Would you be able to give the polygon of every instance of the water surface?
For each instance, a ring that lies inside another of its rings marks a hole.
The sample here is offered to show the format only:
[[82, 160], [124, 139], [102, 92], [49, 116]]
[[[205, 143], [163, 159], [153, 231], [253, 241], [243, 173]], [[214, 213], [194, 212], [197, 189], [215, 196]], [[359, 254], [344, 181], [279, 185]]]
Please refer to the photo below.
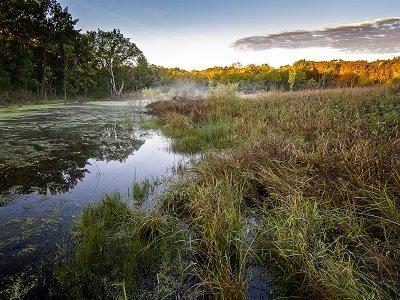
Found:
[[133, 182], [147, 179], [159, 181], [172, 175], [174, 168], [186, 162], [188, 158], [169, 151], [170, 140], [157, 131], [144, 131], [139, 128], [139, 120], [148, 117], [143, 105], [131, 105], [127, 102], [91, 102], [85, 104], [38, 106], [0, 109], [0, 296], [8, 296], [16, 290], [23, 295], [41, 287], [40, 291], [47, 291], [49, 277], [43, 274], [51, 274], [55, 256], [62, 251], [65, 246], [70, 226], [85, 206], [96, 201], [104, 194], [119, 191], [123, 194], [128, 194]]

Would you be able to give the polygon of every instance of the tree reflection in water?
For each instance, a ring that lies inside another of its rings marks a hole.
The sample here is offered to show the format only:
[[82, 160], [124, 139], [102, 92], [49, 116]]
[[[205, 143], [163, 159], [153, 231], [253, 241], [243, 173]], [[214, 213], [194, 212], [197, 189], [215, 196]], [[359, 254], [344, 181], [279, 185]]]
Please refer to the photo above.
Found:
[[137, 139], [133, 136], [132, 131], [123, 126], [122, 114], [126, 113], [127, 107], [103, 107], [82, 105], [53, 109], [48, 109], [38, 114], [24, 116], [16, 119], [12, 119], [2, 123], [0, 129], [0, 137], [2, 141], [0, 145], [0, 193], [6, 193], [11, 189], [20, 194], [28, 194], [35, 191], [41, 194], [56, 194], [66, 192], [73, 188], [89, 172], [86, 168], [89, 159], [93, 159], [105, 161], [123, 161], [143, 144], [143, 141]]

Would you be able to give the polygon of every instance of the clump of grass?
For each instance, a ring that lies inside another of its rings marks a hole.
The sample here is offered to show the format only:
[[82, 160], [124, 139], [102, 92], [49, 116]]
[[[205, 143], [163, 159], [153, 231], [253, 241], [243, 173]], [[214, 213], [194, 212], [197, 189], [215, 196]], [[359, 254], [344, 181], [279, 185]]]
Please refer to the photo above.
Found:
[[141, 120], [140, 123], [140, 128], [149, 130], [152, 129], [158, 129], [162, 126], [160, 121], [155, 118], [149, 118], [151, 119]]
[[149, 179], [146, 179], [141, 182], [136, 181], [133, 183], [131, 192], [133, 201], [137, 204], [141, 204], [153, 193], [155, 188], [155, 184], [150, 181]]
[[172, 149], [178, 152], [195, 153], [209, 148], [222, 149], [231, 145], [232, 141], [233, 125], [230, 118], [220, 118], [210, 117], [201, 121], [194, 126], [191, 118], [180, 113], [173, 111], [162, 116], [162, 122], [150, 120], [142, 123], [141, 128], [160, 128], [165, 135], [173, 138]]
[[[219, 197], [208, 194], [211, 209], [207, 210], [200, 206], [202, 197], [193, 193], [201, 187], [203, 192], [217, 189], [221, 181], [228, 176], [235, 183], [242, 182], [242, 206], [257, 210], [260, 216], [260, 234], [255, 245], [260, 262], [277, 270], [276, 277], [282, 296], [310, 296], [331, 299], [353, 299], [368, 298], [391, 299], [400, 297], [400, 258], [398, 248], [400, 241], [400, 188], [400, 146], [399, 140], [400, 120], [396, 117], [400, 111], [398, 87], [376, 87], [362, 89], [311, 91], [265, 94], [254, 99], [226, 98], [222, 101], [210, 98], [200, 104], [166, 103], [156, 109], [157, 115], [161, 116], [169, 110], [186, 115], [197, 131], [210, 120], [216, 123], [229, 124], [230, 129], [223, 135], [227, 142], [220, 148], [232, 147], [222, 155], [214, 152], [205, 156], [193, 170], [192, 183], [186, 183], [186, 187], [180, 190], [179, 195], [171, 195], [165, 203], [166, 207], [181, 213], [198, 226], [195, 221], [209, 219], [218, 209], [219, 202], [211, 202]], [[202, 139], [191, 131], [181, 131], [173, 127], [171, 131], [178, 130], [176, 142], [188, 139], [190, 144], [196, 142], [201, 143]], [[199, 235], [201, 241], [215, 239], [217, 235], [213, 229]], [[211, 250], [203, 245], [205, 256], [218, 253], [218, 249]], [[220, 282], [220, 279], [203, 276], [207, 284]], [[213, 144], [204, 142], [204, 146], [194, 149], [199, 150], [213, 148]], [[215, 294], [223, 297], [225, 289], [212, 289]], [[222, 221], [230, 214], [228, 209], [219, 216]], [[229, 272], [224, 274], [225, 282], [231, 282]], [[238, 213], [243, 218], [246, 208]], [[218, 228], [218, 223], [214, 222], [211, 227]], [[217, 274], [210, 269], [208, 274]]]
[[66, 296], [74, 298], [122, 298], [126, 299], [137, 298], [163, 298], [180, 286], [173, 286], [167, 289], [162, 289], [158, 283], [158, 276], [165, 276], [170, 272], [175, 272], [177, 276], [183, 276], [185, 264], [180, 255], [185, 239], [181, 230], [175, 226], [172, 219], [154, 213], [146, 214], [130, 209], [122, 200], [120, 194], [114, 194], [103, 198], [99, 204], [86, 208], [75, 227], [76, 238], [77, 242], [75, 254], [70, 260], [57, 269], [56, 276], [62, 290]]
[[[226, 118], [221, 115], [217, 117], [210, 115], [206, 118], [203, 111], [200, 116], [199, 112], [209, 106], [202, 101], [173, 101], [171, 104], [169, 100], [150, 104], [150, 107], [154, 114], [158, 114], [162, 121], [160, 128], [164, 134], [174, 139], [172, 146], [173, 150], [180, 152], [193, 153], [212, 148], [221, 149], [228, 147], [232, 144], [233, 124], [230, 118]], [[183, 103], [188, 103], [186, 108]], [[170, 103], [165, 105], [163, 103]]]
[[169, 101], [160, 101], [154, 102], [148, 105], [148, 107], [151, 113], [162, 119], [163, 116], [168, 112], [173, 112], [181, 114], [186, 116], [190, 116], [191, 119], [196, 122], [202, 120], [205, 115], [206, 115], [205, 111], [207, 108], [207, 103], [203, 100], [190, 101], [188, 100], [173, 100]]
[[[279, 265], [284, 266], [283, 273], [291, 276], [287, 277], [281, 275], [288, 292], [304, 297], [312, 295], [316, 298], [339, 299], [390, 299], [397, 292], [393, 289], [395, 282], [391, 281], [382, 282], [381, 276], [390, 264], [379, 252], [378, 248], [367, 234], [364, 222], [356, 217], [355, 213], [351, 208], [345, 209], [332, 208], [327, 210], [328, 203], [320, 203], [312, 199], [307, 199], [301, 196], [288, 196], [288, 198], [277, 200], [283, 202], [272, 210], [265, 210], [263, 218], [263, 229], [264, 235], [260, 243], [267, 250], [272, 251]], [[374, 274], [372, 269], [366, 272], [367, 265], [378, 263], [382, 273], [378, 276]], [[363, 261], [368, 257], [367, 252], [374, 252], [378, 261], [374, 262]], [[353, 257], [358, 257], [361, 261], [355, 261]], [[266, 260], [272, 259], [268, 253]]]
[[168, 124], [162, 128], [163, 133], [174, 138], [172, 146], [173, 150], [180, 152], [195, 153], [210, 148], [222, 149], [231, 145], [231, 137], [232, 127], [229, 119], [226, 120], [210, 118], [197, 126], [192, 128], [174, 127]]
[[228, 177], [219, 179], [215, 178], [211, 186], [206, 182], [192, 181], [179, 188], [170, 190], [163, 202], [164, 210], [172, 214], [185, 219], [196, 238], [191, 244], [192, 256], [197, 258], [197, 266], [195, 271], [206, 291], [223, 299], [244, 299], [246, 285], [243, 273], [247, 262], [248, 248], [242, 240], [244, 217], [242, 213], [243, 192], [241, 184]]
[[164, 122], [168, 124], [169, 126], [177, 128], [191, 128], [192, 126], [190, 118], [182, 114], [174, 112], [167, 112], [163, 117]]
[[135, 116], [130, 112], [125, 112], [122, 118], [122, 124], [124, 129], [128, 131], [132, 131], [134, 127], [135, 121]]

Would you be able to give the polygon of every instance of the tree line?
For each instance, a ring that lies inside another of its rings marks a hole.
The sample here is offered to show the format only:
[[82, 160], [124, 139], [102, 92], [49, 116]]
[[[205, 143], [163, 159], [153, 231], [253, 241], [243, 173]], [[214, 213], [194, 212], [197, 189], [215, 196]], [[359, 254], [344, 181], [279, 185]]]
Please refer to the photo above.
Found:
[[214, 67], [203, 70], [198, 70], [188, 71], [177, 68], [159, 68], [160, 76], [164, 84], [168, 84], [179, 81], [186, 80], [191, 80], [207, 84], [224, 83], [237, 83], [240, 90], [251, 92], [259, 90], [296, 90], [318, 88], [353, 87], [360, 86], [368, 86], [382, 84], [395, 84], [400, 82], [400, 57], [389, 60], [380, 60], [372, 62], [364, 61], [345, 61], [341, 60], [323, 61], [318, 62], [302, 60], [298, 61], [292, 65], [283, 66], [279, 68], [273, 68], [267, 64], [242, 66], [238, 63], [225, 67]]
[[13, 101], [20, 99], [46, 99], [50, 98], [101, 97], [120, 98], [124, 92], [137, 91], [147, 87], [165, 85], [188, 80], [208, 85], [219, 83], [236, 83], [243, 92], [251, 92], [262, 90], [296, 90], [314, 88], [349, 87], [399, 83], [400, 79], [400, 58], [372, 62], [362, 61], [346, 61], [338, 60], [317, 62], [301, 60], [290, 66], [274, 68], [266, 64], [243, 66], [237, 63], [226, 67], [214, 67], [203, 70], [188, 71], [177, 68], [164, 68], [149, 64], [146, 58], [138, 46], [116, 29], [107, 32], [100, 29], [83, 33], [75, 27], [79, 21], [72, 17], [67, 8], [63, 8], [56, 0], [1, 0], [0, 5], [0, 99], [9, 99]]
[[83, 33], [76, 29], [77, 20], [72, 17], [67, 8], [63, 8], [56, 0], [1, 0], [0, 5], [0, 99], [8, 97], [14, 99], [36, 98], [41, 99], [60, 97], [66, 98], [80, 96], [103, 97], [107, 96], [120, 97], [124, 89], [134, 91], [152, 85], [156, 74], [154, 66], [150, 66], [141, 50], [117, 29], [107, 32], [100, 30]]

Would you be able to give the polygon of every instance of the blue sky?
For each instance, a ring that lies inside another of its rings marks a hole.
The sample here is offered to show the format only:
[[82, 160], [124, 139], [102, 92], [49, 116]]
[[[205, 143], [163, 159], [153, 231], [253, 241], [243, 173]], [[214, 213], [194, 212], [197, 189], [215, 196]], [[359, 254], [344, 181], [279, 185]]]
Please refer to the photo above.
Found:
[[[305, 0], [246, 0], [241, 1], [229, 0], [204, 0], [200, 1], [180, 0], [121, 0], [117, 1], [95, 0], [61, 0], [61, 4], [68, 7], [75, 18], [79, 18], [78, 28], [85, 30], [120, 28], [125, 35], [131, 38], [143, 51], [151, 63], [170, 67], [176, 66], [188, 69], [209, 67], [215, 65], [229, 65], [235, 62], [246, 63], [268, 63], [274, 66], [288, 64], [302, 58], [319, 60], [339, 58], [346, 59], [369, 59], [388, 58], [399, 54], [395, 48], [396, 53], [355, 53], [327, 47], [323, 48], [314, 43], [310, 49], [299, 46], [294, 49], [286, 49], [270, 47], [256, 51], [253, 49], [239, 50], [231, 46], [235, 41], [248, 37], [275, 34], [285, 31], [314, 30], [337, 26], [400, 16], [400, 0], [335, 0], [327, 1]], [[397, 38], [400, 34], [400, 29], [392, 32], [391, 38]]]

